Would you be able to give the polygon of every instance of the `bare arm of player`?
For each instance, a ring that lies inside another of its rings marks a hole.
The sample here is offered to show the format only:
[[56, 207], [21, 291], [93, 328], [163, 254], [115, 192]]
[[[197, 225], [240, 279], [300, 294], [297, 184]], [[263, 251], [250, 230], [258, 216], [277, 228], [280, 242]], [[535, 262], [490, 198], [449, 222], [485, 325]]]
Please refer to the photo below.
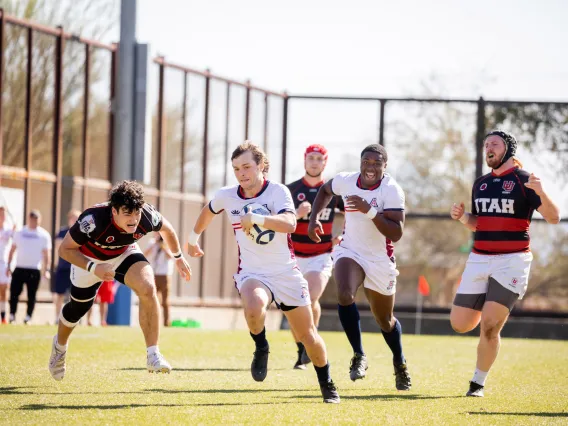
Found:
[[209, 204], [206, 204], [203, 208], [198, 217], [191, 233], [190, 233], [188, 245], [188, 254], [192, 257], [202, 257], [204, 254], [203, 250], [200, 247], [198, 241], [199, 237], [207, 228], [215, 216], [215, 215], [210, 209]]
[[56, 254], [59, 252], [59, 248], [63, 240], [62, 238], [56, 238], [55, 241], [55, 249], [54, 253], [56, 253], [54, 260], [54, 268], [57, 268], [59, 261], [59, 256]]
[[[403, 210], [392, 210], [390, 211], [385, 211], [382, 213], [377, 213], [372, 219], [375, 226], [384, 236], [394, 242], [396, 242], [400, 240], [403, 234], [404, 220], [405, 218]], [[358, 196], [349, 196], [346, 201], [346, 206], [357, 210], [364, 214], [367, 214], [371, 208], [370, 204], [362, 198]]]
[[185, 281], [189, 281], [191, 278], [191, 269], [189, 265], [183, 256], [178, 238], [176, 233], [173, 227], [169, 221], [164, 217], [162, 217], [162, 226], [159, 232], [168, 247], [176, 258], [175, 261], [176, 267], [180, 275]]
[[[297, 222], [295, 214], [291, 212], [285, 212], [272, 216], [263, 216], [264, 221], [261, 227], [281, 233], [292, 233], [295, 231]], [[243, 231], [248, 235], [250, 230], [254, 224], [252, 221], [253, 213], [249, 213], [241, 217], [241, 223]]]
[[[80, 245], [75, 242], [69, 233], [67, 233], [59, 248], [58, 255], [63, 259], [76, 266], [86, 270], [91, 262], [88, 258], [79, 251]], [[115, 273], [111, 264], [107, 263], [101, 263], [91, 268], [91, 272], [104, 281], [109, 281], [114, 279]]]
[[548, 196], [544, 190], [541, 180], [533, 174], [531, 174], [528, 180], [525, 184], [526, 187], [533, 190], [540, 198], [541, 202], [541, 206], [537, 210], [543, 217], [547, 223], [554, 224], [558, 224], [560, 221], [560, 211], [558, 207]]
[[9, 252], [8, 261], [6, 271], [6, 276], [10, 277], [12, 275], [11, 266], [14, 254], [17, 249], [17, 247], [15, 243], [13, 241], [11, 248]]
[[42, 273], [41, 273], [46, 279], [50, 279], [50, 274], [49, 269], [51, 265], [51, 258], [50, 260], [51, 254], [51, 250], [45, 249], [43, 249], [42, 252], [43, 263], [42, 264]]
[[458, 206], [455, 202], [453, 205], [450, 213], [451, 219], [458, 220], [471, 231], [474, 232], [476, 231], [477, 220], [477, 216], [469, 213], [465, 213], [465, 206], [462, 201]]
[[312, 213], [310, 216], [310, 220], [308, 228], [308, 235], [310, 239], [318, 243], [322, 241], [318, 234], [323, 234], [323, 228], [321, 223], [318, 219], [319, 214], [329, 203], [333, 197], [332, 184], [333, 179], [331, 179], [320, 187], [312, 206]]

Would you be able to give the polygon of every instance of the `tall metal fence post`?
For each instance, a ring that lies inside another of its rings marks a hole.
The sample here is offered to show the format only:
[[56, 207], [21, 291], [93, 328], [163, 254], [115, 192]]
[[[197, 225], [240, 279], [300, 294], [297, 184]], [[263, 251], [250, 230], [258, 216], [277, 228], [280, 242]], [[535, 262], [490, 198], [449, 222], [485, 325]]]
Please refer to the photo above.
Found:
[[26, 86], [25, 126], [25, 165], [26, 173], [24, 195], [24, 213], [23, 222], [25, 225], [27, 216], [30, 210], [31, 190], [31, 176], [30, 176], [32, 168], [32, 121], [31, 113], [32, 93], [32, 78], [33, 64], [32, 60], [33, 40], [33, 29], [28, 27], [27, 52], [27, 63]]
[[159, 192], [158, 199], [158, 209], [161, 210], [163, 206], [163, 192], [165, 189], [166, 170], [165, 163], [166, 150], [165, 135], [165, 116], [164, 118], [165, 110], [164, 104], [165, 90], [165, 67], [163, 61], [159, 66], [159, 76], [157, 126], [157, 151], [158, 169], [157, 184]]
[[249, 127], [250, 119], [251, 89], [251, 81], [247, 79], [246, 84], [246, 90], [245, 111], [245, 140], [249, 140]]
[[384, 126], [385, 122], [384, 120], [385, 112], [386, 100], [382, 99], [379, 102], [379, 139], [378, 143], [383, 146], [385, 145], [384, 136]]
[[85, 44], [85, 51], [84, 91], [83, 104], [82, 142], [83, 153], [82, 164], [83, 184], [82, 201], [82, 209], [87, 209], [87, 204], [88, 188], [86, 180], [89, 174], [90, 160], [89, 128], [88, 124], [89, 116], [90, 82], [90, 73], [91, 51], [89, 44]]
[[[0, 168], [3, 164], [3, 104], [2, 100], [3, 88], [4, 64], [4, 50], [5, 28], [5, 17], [4, 10], [0, 8]], [[0, 185], [2, 180], [2, 176], [0, 173]]]
[[[208, 184], [207, 180], [208, 168], [208, 137], [209, 133], [208, 129], [209, 121], [210, 95], [210, 86], [211, 78], [209, 69], [206, 70], [205, 91], [204, 123], [203, 142], [203, 157], [202, 180], [202, 193], [204, 200], [207, 195], [207, 188]], [[204, 259], [200, 257], [201, 273], [199, 287], [199, 296], [202, 300], [204, 296], [205, 273], [206, 271]], [[201, 243], [203, 249], [205, 249], [205, 238], [202, 238]]]
[[288, 105], [289, 99], [286, 93], [284, 93], [283, 103], [283, 118], [282, 141], [282, 161], [281, 178], [281, 182], [286, 182], [287, 155], [287, 147], [288, 115]]
[[484, 97], [480, 97], [477, 103], [478, 108], [477, 111], [477, 121], [476, 144], [475, 174], [474, 180], [482, 175], [483, 159], [483, 140], [486, 131], [485, 126], [485, 102], [483, 98]]

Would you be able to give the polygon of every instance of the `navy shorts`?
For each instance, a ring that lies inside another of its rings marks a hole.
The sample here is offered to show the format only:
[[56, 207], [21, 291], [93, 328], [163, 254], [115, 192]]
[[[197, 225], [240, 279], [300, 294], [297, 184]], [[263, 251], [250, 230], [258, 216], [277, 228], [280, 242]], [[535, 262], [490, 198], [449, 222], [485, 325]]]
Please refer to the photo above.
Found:
[[58, 294], [63, 295], [69, 292], [72, 284], [70, 276], [70, 269], [66, 270], [62, 269], [62, 270], [58, 269], [56, 272], [55, 279], [53, 285], [53, 292]]

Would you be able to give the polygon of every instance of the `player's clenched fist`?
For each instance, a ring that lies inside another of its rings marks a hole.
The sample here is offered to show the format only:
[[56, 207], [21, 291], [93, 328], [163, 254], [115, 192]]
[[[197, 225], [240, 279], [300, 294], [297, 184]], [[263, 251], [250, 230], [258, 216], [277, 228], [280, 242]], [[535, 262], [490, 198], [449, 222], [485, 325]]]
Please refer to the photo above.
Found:
[[308, 228], [308, 235], [311, 240], [317, 243], [321, 242], [321, 239], [319, 235], [323, 234], [324, 233], [322, 225], [320, 221], [318, 220], [314, 220], [316, 221], [310, 221]]
[[302, 218], [308, 215], [311, 211], [311, 205], [308, 201], [304, 201], [299, 205], [297, 210], [296, 215], [298, 218]]
[[99, 278], [104, 281], [111, 281], [113, 280], [115, 275], [115, 271], [113, 269], [113, 265], [108, 263], [100, 263], [95, 267], [94, 274]]
[[465, 208], [463, 201], [458, 206], [455, 202], [452, 207], [450, 214], [451, 214], [451, 218], [455, 220], [458, 220], [463, 216]]
[[531, 173], [528, 180], [525, 184], [526, 187], [533, 190], [539, 196], [543, 194], [543, 190], [542, 183], [540, 178]]

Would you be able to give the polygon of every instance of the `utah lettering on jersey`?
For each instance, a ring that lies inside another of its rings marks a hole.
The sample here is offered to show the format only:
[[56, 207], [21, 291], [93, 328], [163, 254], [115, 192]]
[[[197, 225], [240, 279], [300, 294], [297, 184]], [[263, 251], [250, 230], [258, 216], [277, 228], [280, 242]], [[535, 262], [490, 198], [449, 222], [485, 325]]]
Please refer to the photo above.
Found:
[[530, 247], [529, 227], [534, 210], [538, 209], [542, 203], [539, 196], [532, 190], [523, 185], [528, 181], [529, 173], [521, 169], [513, 168], [498, 176], [490, 173], [479, 178], [475, 181], [472, 191], [472, 213], [477, 216], [477, 222], [474, 240], [473, 252], [481, 254], [499, 254], [529, 251]]

